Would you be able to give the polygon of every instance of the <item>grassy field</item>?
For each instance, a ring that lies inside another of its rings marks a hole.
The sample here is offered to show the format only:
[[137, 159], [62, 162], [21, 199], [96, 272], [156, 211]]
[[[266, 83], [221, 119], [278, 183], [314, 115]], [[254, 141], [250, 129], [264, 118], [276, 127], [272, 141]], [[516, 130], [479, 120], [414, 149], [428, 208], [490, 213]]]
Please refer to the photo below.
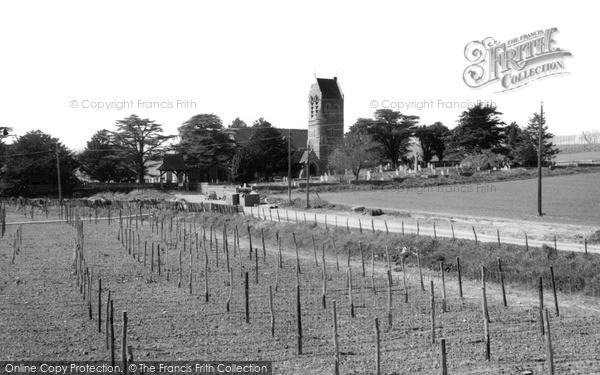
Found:
[[403, 188], [403, 187], [379, 189], [375, 187], [369, 191], [325, 192], [320, 192], [319, 197], [334, 204], [349, 205], [362, 205], [373, 208], [439, 213], [528, 220], [591, 225], [600, 224], [600, 197], [599, 193], [600, 173], [575, 175], [545, 178], [543, 182], [543, 211], [545, 215], [541, 218], [537, 216], [537, 180], [533, 179], [490, 183]]
[[[119, 235], [119, 222], [84, 220], [86, 264], [93, 269], [92, 296], [98, 295], [98, 277], [102, 278], [104, 302], [109, 289], [114, 299], [116, 332], [120, 334], [122, 309], [129, 313], [128, 344], [132, 346], [136, 360], [272, 360], [275, 374], [333, 373], [333, 361], [331, 300], [337, 300], [341, 374], [373, 374], [375, 365], [374, 318], [378, 318], [381, 329], [382, 374], [440, 373], [440, 338], [446, 339], [450, 374], [513, 374], [515, 369], [547, 372], [545, 338], [540, 333], [536, 294], [523, 291], [519, 279], [544, 277], [548, 307], [553, 306], [546, 268], [553, 263], [559, 282], [560, 317], [549, 308], [557, 373], [592, 374], [600, 367], [597, 301], [581, 307], [576, 296], [571, 296], [563, 274], [571, 268], [564, 255], [550, 252], [525, 254], [505, 246], [506, 254], [491, 246], [474, 247], [470, 241], [435, 241], [424, 237], [377, 234], [359, 234], [298, 224], [281, 224], [240, 216], [157, 212], [158, 226], [124, 220], [124, 229], [134, 240], [130, 247]], [[22, 247], [12, 264], [12, 247], [17, 227], [11, 225], [0, 243], [0, 339], [4, 343], [0, 360], [109, 360], [104, 325], [97, 331], [98, 310], [94, 296], [91, 320], [73, 271], [73, 245], [76, 229], [63, 223], [23, 225]], [[481, 263], [489, 262], [488, 296], [490, 317], [491, 361], [485, 361], [480, 298], [480, 282], [475, 281]], [[496, 255], [505, 257], [508, 307], [503, 306], [494, 265]], [[296, 282], [300, 282], [303, 330], [303, 355], [296, 352]], [[390, 246], [394, 279], [392, 287], [392, 327], [388, 325], [387, 265], [383, 245]], [[399, 263], [402, 245], [421, 252], [424, 271], [423, 291], [415, 256], [406, 256], [406, 273]], [[459, 297], [453, 256], [462, 257], [464, 298]], [[249, 272], [250, 322], [245, 321], [243, 272]], [[273, 286], [275, 330], [271, 337], [267, 286]], [[152, 272], [148, 251], [152, 244], [161, 246], [161, 274], [156, 259]], [[430, 282], [434, 282], [436, 343], [432, 343]], [[321, 307], [323, 260], [327, 277], [326, 308]], [[282, 241], [282, 268], [278, 268], [276, 236]], [[352, 265], [352, 300], [348, 291], [347, 264]], [[446, 258], [444, 292], [438, 262]], [[247, 226], [251, 229], [254, 253], [250, 259]], [[235, 226], [240, 230], [240, 248], [233, 244]], [[568, 260], [577, 266], [585, 264], [583, 255]], [[231, 310], [225, 310], [231, 284], [232, 288]], [[223, 246], [223, 224], [227, 232], [227, 252]], [[185, 240], [184, 232], [199, 233]], [[116, 352], [120, 353], [120, 339], [117, 333]], [[24, 217], [10, 214], [9, 222]], [[227, 253], [233, 273], [227, 272]], [[296, 233], [297, 257], [292, 233]], [[265, 235], [264, 254], [260, 236]], [[521, 269], [514, 268], [525, 258]], [[302, 272], [297, 273], [297, 258]], [[361, 259], [366, 261], [364, 274]], [[204, 295], [208, 284], [209, 298]]]
[[600, 160], [600, 150], [596, 151], [589, 151], [570, 153], [559, 153], [554, 160], [558, 162], [563, 161], [569, 161], [592, 160]]

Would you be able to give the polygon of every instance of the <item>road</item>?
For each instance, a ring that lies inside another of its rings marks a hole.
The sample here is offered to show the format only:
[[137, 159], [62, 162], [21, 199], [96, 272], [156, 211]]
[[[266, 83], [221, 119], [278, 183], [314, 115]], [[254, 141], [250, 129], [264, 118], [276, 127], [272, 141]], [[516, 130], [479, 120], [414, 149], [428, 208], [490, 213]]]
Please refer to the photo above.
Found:
[[[266, 220], [285, 222], [315, 223], [327, 227], [338, 227], [362, 230], [365, 233], [375, 231], [385, 231], [397, 233], [413, 234], [451, 238], [474, 240], [476, 235], [473, 231], [455, 230], [451, 228], [428, 225], [405, 223], [399, 218], [386, 218], [365, 216], [357, 217], [340, 213], [336, 215], [302, 211], [279, 209], [270, 209], [268, 205], [263, 205], [259, 207], [244, 207], [245, 214]], [[585, 252], [585, 243], [556, 242], [557, 249], [562, 251]], [[527, 244], [532, 247], [540, 247], [545, 244], [554, 248], [554, 241], [527, 239]], [[526, 239], [502, 236], [501, 243], [506, 243], [525, 246]], [[499, 237], [477, 233], [477, 241], [491, 243], [497, 243]], [[587, 252], [600, 254], [600, 245], [587, 245]]]

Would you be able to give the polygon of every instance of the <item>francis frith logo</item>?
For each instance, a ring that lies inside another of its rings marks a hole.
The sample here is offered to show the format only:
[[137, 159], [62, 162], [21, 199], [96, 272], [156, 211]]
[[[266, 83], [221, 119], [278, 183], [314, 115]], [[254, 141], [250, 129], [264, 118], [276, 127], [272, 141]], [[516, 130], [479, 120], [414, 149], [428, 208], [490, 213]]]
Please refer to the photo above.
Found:
[[554, 37], [558, 31], [557, 27], [548, 29], [541, 29], [512, 39], [502, 43], [491, 37], [486, 38], [481, 41], [471, 41], [465, 48], [465, 57], [472, 64], [466, 68], [463, 74], [464, 83], [473, 88], [479, 88], [497, 82], [501, 85], [501, 91], [509, 91], [526, 85], [538, 79], [554, 75], [566, 74], [564, 58], [572, 55], [571, 53], [558, 47]]

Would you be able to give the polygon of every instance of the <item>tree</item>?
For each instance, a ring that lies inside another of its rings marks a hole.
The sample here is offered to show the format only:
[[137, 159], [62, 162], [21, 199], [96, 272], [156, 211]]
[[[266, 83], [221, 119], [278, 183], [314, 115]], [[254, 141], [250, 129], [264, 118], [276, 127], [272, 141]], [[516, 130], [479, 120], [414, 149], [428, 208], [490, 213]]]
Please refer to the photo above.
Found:
[[505, 123], [498, 117], [503, 114], [497, 111], [496, 106], [490, 106], [480, 103], [475, 106], [463, 112], [458, 121], [458, 126], [451, 131], [449, 148], [449, 153], [461, 160], [466, 154], [476, 154], [484, 150], [489, 150], [494, 153], [502, 154], [506, 154], [504, 127]]
[[239, 146], [232, 157], [230, 171], [232, 180], [237, 181], [243, 183], [247, 183], [253, 180], [256, 173], [256, 165], [253, 161], [252, 157], [248, 150], [245, 146]]
[[[538, 166], [539, 140], [540, 118], [539, 113], [534, 113], [532, 117], [529, 119], [528, 126], [522, 130], [521, 137], [516, 153], [516, 159], [522, 166], [531, 167]], [[559, 153], [558, 148], [553, 143], [554, 134], [548, 132], [548, 128], [545, 117], [542, 122], [542, 160], [543, 164], [549, 163], [555, 155]]]
[[235, 143], [223, 130], [222, 120], [216, 115], [212, 114], [199, 114], [194, 116], [185, 122], [178, 128], [180, 140], [180, 142], [175, 148], [185, 156], [186, 163], [190, 166], [206, 170], [213, 168], [224, 172], [224, 174], [231, 175], [230, 164], [235, 153]]
[[432, 125], [427, 126], [425, 125], [417, 127], [413, 135], [417, 138], [423, 154], [423, 162], [429, 163], [434, 156], [437, 156], [439, 161], [443, 161], [444, 154], [446, 147], [446, 140], [450, 132], [449, 129], [440, 122], [437, 122]]
[[42, 188], [50, 185], [50, 190], [57, 189], [57, 177], [56, 150], [58, 150], [58, 158], [60, 167], [61, 185], [65, 192], [72, 190], [78, 182], [76, 175], [78, 163], [72, 151], [67, 148], [56, 138], [39, 130], [31, 131], [20, 137], [12, 144], [7, 146], [6, 158], [7, 162], [2, 176], [6, 186], [12, 185], [13, 189], [6, 193], [17, 195], [24, 195], [38, 194], [42, 191], [46, 194], [48, 189], [36, 190], [35, 187]]
[[78, 157], [80, 164], [80, 170], [94, 180], [102, 182], [130, 182], [135, 181], [137, 175], [134, 166], [129, 158], [122, 158], [127, 151], [120, 147], [114, 140], [111, 132], [105, 129], [103, 129], [94, 134], [91, 139], [87, 142], [87, 147]]
[[138, 182], [143, 182], [150, 162], [157, 161], [161, 159], [166, 149], [165, 143], [173, 137], [169, 135], [163, 135], [162, 125], [156, 124], [154, 120], [140, 118], [136, 115], [132, 115], [124, 119], [116, 121], [117, 131], [112, 132], [114, 144], [123, 150], [123, 154], [133, 166], [136, 173]]
[[267, 121], [262, 117], [260, 117], [260, 118], [254, 121], [252, 127], [271, 127], [272, 125], [271, 123]]
[[354, 175], [356, 180], [358, 180], [360, 171], [364, 168], [370, 167], [377, 164], [379, 155], [375, 147], [374, 143], [369, 135], [363, 133], [351, 131], [345, 134], [341, 143], [337, 145], [329, 156], [328, 167], [335, 170], [343, 170], [350, 169]]
[[370, 135], [372, 140], [378, 144], [381, 148], [382, 156], [390, 162], [395, 169], [398, 164], [398, 160], [407, 153], [410, 144], [410, 140], [414, 126], [418, 123], [419, 117], [411, 115], [404, 115], [399, 112], [388, 109], [380, 109], [374, 112], [374, 119], [367, 119], [361, 118], [351, 127], [351, 131], [355, 131], [361, 133]]
[[235, 119], [234, 119], [228, 127], [231, 128], [246, 128], [247, 126], [246, 122], [245, 122], [238, 117]]
[[256, 171], [268, 178], [272, 177], [275, 173], [283, 170], [287, 170], [287, 166], [288, 148], [287, 143], [280, 131], [272, 126], [269, 122], [265, 121], [261, 118], [262, 122], [258, 125], [252, 125], [258, 128], [251, 136], [246, 148], [253, 162], [256, 166]]

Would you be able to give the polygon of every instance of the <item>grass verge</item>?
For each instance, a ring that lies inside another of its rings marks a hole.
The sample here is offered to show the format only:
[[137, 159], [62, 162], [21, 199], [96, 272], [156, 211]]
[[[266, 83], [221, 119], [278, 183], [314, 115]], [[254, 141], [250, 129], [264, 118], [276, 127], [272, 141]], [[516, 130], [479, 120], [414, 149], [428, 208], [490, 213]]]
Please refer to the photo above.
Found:
[[[460, 258], [462, 276], [473, 280], [479, 277], [482, 266], [486, 267], [486, 274], [489, 281], [499, 282], [498, 259], [501, 260], [505, 282], [533, 289], [537, 287], [538, 280], [541, 276], [547, 289], [551, 287], [550, 267], [553, 267], [557, 290], [564, 292], [577, 293], [593, 296], [600, 296], [600, 255], [557, 251], [550, 247], [534, 248], [508, 244], [476, 243], [472, 240], [436, 238], [427, 236], [405, 235], [379, 232], [373, 233], [365, 231], [362, 235], [355, 229], [350, 233], [345, 229], [327, 229], [310, 224], [282, 223], [261, 220], [247, 216], [235, 216], [210, 213], [204, 215], [205, 220], [219, 226], [226, 224], [230, 228], [235, 225], [239, 228], [251, 227], [253, 236], [265, 235], [265, 241], [273, 246], [277, 233], [287, 247], [293, 249], [292, 233], [295, 233], [297, 242], [301, 252], [313, 253], [313, 236], [319, 253], [323, 245], [331, 255], [337, 250], [339, 257], [340, 265], [345, 264], [348, 254], [354, 259], [360, 259], [360, 251], [359, 242], [362, 243], [364, 258], [370, 260], [372, 250], [377, 261], [386, 261], [386, 247], [388, 248], [391, 260], [396, 265], [400, 265], [400, 257], [404, 257], [407, 265], [417, 265], [416, 253], [420, 253], [421, 265], [432, 270], [439, 271], [440, 262], [444, 262], [445, 273], [457, 273], [456, 258]], [[255, 244], [260, 247], [258, 239]], [[245, 229], [239, 233], [246, 233]]]

